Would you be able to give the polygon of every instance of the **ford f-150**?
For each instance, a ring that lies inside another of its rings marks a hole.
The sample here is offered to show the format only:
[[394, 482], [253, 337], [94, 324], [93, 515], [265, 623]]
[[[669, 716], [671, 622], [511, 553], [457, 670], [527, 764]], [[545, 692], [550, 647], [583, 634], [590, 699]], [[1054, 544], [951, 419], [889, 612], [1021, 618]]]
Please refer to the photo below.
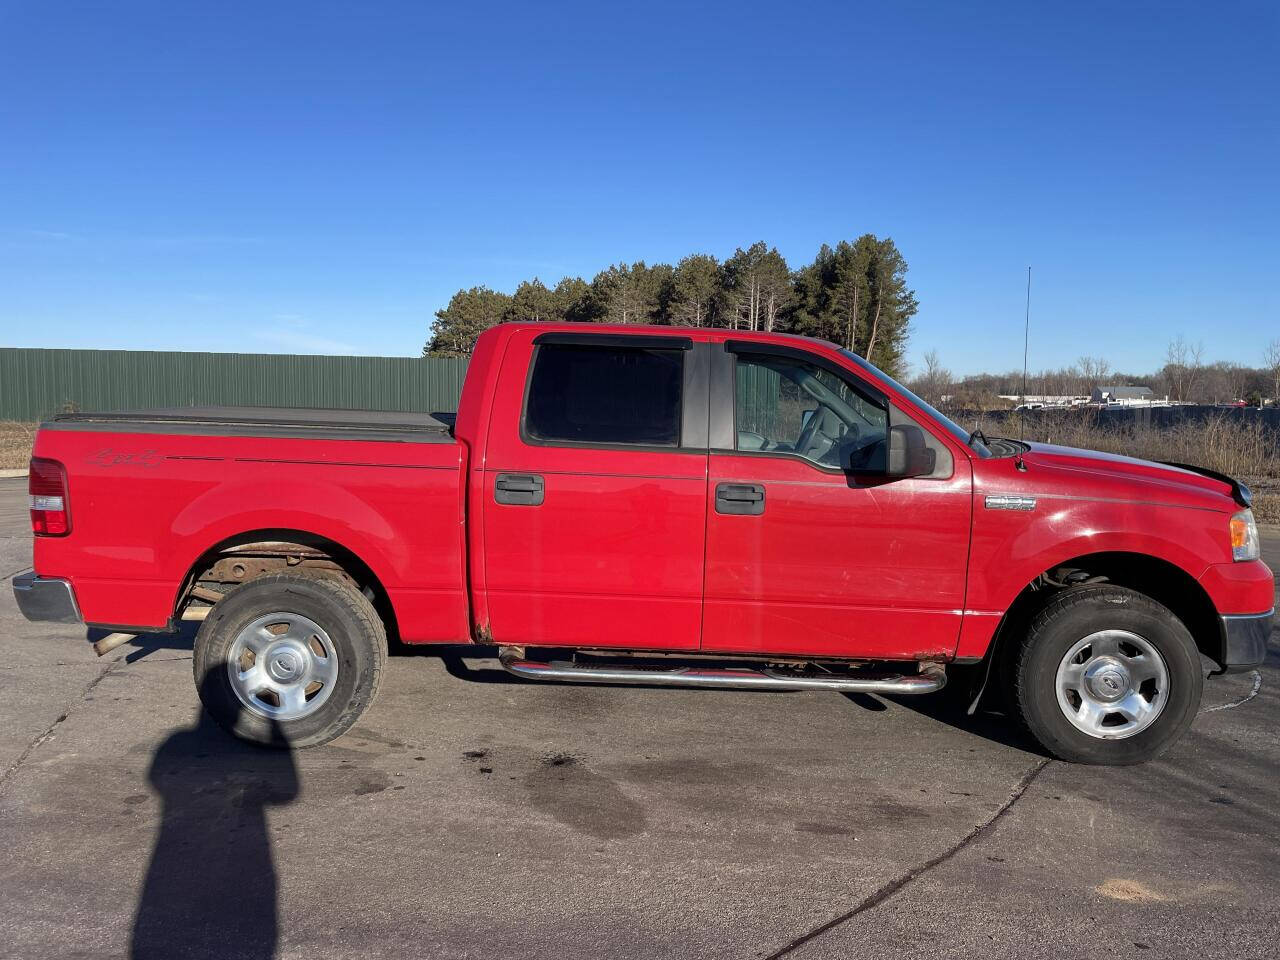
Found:
[[38, 430], [29, 474], [35, 569], [14, 578], [14, 590], [28, 618], [87, 624], [120, 636], [175, 630], [182, 620], [200, 620], [193, 656], [200, 695], [212, 716], [237, 735], [261, 743], [310, 747], [342, 735], [373, 700], [390, 644], [482, 644], [518, 677], [617, 684], [862, 691], [904, 696], [938, 691], [961, 671], [973, 697], [1003, 692], [1010, 710], [1051, 754], [1073, 761], [1124, 764], [1152, 758], [1189, 728], [1202, 695], [1202, 654], [1223, 670], [1250, 668], [1264, 660], [1274, 603], [1273, 575], [1261, 560], [1248, 489], [1208, 470], [971, 434], [860, 357], [815, 339], [731, 330], [513, 323], [489, 329], [476, 342], [456, 415], [263, 408], [193, 408], [58, 416]]

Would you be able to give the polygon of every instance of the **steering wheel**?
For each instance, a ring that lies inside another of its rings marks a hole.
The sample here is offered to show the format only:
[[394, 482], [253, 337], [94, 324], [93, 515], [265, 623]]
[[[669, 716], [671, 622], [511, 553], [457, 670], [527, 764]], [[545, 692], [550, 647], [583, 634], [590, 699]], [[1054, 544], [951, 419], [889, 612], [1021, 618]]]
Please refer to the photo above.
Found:
[[[822, 424], [828, 416], [837, 416], [825, 406], [820, 404], [816, 409], [796, 441], [795, 449], [800, 455], [816, 461], [823, 459], [816, 454], [821, 453], [823, 457], [839, 447], [843, 443], [855, 440], [860, 436], [856, 425], [851, 423], [845, 424], [846, 433], [842, 436], [831, 436], [822, 429]], [[826, 441], [820, 450], [820, 441]]]
[[801, 456], [808, 456], [811, 447], [818, 430], [818, 425], [823, 415], [825, 408], [820, 405], [815, 409], [800, 433], [794, 445], [794, 451]]

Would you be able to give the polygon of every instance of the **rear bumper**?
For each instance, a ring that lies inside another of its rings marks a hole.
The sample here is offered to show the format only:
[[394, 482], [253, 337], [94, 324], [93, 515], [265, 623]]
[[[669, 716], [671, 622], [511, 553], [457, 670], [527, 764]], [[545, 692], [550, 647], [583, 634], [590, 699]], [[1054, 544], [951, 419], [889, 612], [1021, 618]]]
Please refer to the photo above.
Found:
[[68, 581], [57, 578], [43, 578], [30, 571], [15, 575], [12, 579], [12, 589], [19, 608], [26, 620], [61, 623], [81, 623], [82, 619], [73, 589]]
[[1268, 640], [1271, 632], [1274, 614], [1274, 609], [1266, 613], [1254, 615], [1232, 615], [1222, 616], [1222, 649], [1221, 665], [1226, 673], [1254, 668], [1262, 664], [1266, 657]]

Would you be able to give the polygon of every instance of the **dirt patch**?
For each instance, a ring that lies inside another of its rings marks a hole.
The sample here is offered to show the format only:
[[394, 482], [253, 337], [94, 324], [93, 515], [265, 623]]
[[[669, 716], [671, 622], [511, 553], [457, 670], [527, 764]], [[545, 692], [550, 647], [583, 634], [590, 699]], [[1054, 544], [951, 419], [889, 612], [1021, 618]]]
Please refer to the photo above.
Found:
[[1107, 880], [1096, 888], [1098, 893], [1109, 898], [1123, 902], [1142, 903], [1152, 903], [1167, 902], [1170, 898], [1151, 889], [1137, 880], [1118, 878], [1113, 878]]

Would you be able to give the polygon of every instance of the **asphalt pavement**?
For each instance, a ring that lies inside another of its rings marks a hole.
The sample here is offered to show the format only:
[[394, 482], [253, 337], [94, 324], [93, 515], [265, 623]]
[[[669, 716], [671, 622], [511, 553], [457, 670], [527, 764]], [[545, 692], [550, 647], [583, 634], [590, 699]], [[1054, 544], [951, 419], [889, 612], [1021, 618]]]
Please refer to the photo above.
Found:
[[[377, 703], [352, 732], [330, 745], [294, 754], [242, 746], [203, 720], [191, 679], [190, 635], [127, 646], [97, 660], [82, 629], [25, 622], [5, 585], [0, 600], [0, 957], [26, 960], [115, 957], [324, 958], [819, 957], [1275, 957], [1280, 894], [1280, 647], [1260, 671], [1211, 680], [1192, 732], [1160, 760], [1135, 768], [1089, 768], [1050, 761], [995, 714], [971, 719], [931, 702], [829, 694], [602, 688], [512, 682], [490, 661], [419, 654], [392, 658]], [[23, 480], [0, 480], [0, 572], [6, 577], [31, 565]], [[1272, 568], [1280, 566], [1280, 535], [1268, 533], [1263, 546]]]

